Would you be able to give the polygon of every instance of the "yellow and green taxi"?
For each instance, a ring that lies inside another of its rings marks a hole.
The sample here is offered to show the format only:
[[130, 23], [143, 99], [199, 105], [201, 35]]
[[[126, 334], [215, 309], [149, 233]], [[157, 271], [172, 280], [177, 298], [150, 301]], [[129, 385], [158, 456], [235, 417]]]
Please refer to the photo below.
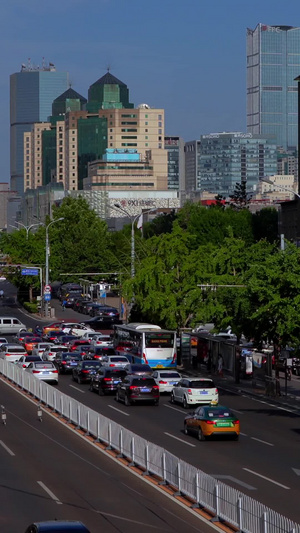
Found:
[[231, 436], [236, 440], [238, 440], [240, 432], [240, 422], [231, 410], [224, 406], [219, 405], [217, 406], [200, 406], [193, 412], [185, 417], [184, 424], [184, 430], [185, 434], [194, 433], [201, 442], [208, 437], [215, 436]]

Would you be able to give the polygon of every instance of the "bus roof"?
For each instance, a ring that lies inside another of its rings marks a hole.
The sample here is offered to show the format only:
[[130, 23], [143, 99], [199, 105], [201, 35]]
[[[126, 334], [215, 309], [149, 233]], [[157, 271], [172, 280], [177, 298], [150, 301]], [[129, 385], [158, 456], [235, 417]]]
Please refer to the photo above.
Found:
[[132, 329], [139, 330], [145, 330], [143, 329], [152, 330], [161, 330], [161, 327], [157, 325], [145, 323], [130, 323], [126, 325]]

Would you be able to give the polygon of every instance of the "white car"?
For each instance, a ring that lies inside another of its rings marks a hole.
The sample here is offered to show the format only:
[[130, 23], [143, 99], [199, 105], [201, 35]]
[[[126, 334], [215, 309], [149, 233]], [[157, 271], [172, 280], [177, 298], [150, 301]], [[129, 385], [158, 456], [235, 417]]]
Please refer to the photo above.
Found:
[[86, 333], [95, 333], [95, 330], [86, 326], [86, 325], [81, 324], [77, 324], [71, 329], [70, 334], [75, 335], [79, 337], [81, 337]]
[[42, 357], [42, 355], [46, 348], [53, 346], [53, 343], [49, 343], [43, 342], [42, 343], [38, 343], [33, 347], [32, 351], [32, 355]]
[[124, 369], [129, 363], [129, 361], [127, 357], [119, 355], [112, 355], [110, 356], [106, 356], [102, 358], [101, 363], [102, 366], [108, 368]]
[[73, 327], [75, 327], [79, 324], [75, 322], [73, 323], [65, 323], [61, 324], [60, 330], [66, 335], [70, 334]]
[[37, 356], [33, 356], [32, 355], [28, 356], [23, 356], [15, 363], [17, 367], [23, 368], [23, 369], [28, 367], [31, 362], [42, 361], [41, 357]]
[[157, 384], [159, 387], [159, 392], [162, 393], [169, 393], [171, 392], [173, 387], [181, 380], [181, 374], [174, 370], [170, 370], [167, 369], [163, 370], [154, 370], [152, 374], [152, 376], [155, 380]]
[[187, 408], [192, 405], [204, 404], [205, 405], [218, 405], [218, 391], [212, 379], [206, 378], [191, 377], [189, 378], [183, 378], [172, 388], [171, 395], [171, 403], [177, 402], [182, 403], [184, 408]]
[[3, 344], [0, 348], [0, 358], [4, 359], [9, 362], [13, 362], [14, 363], [20, 359], [20, 357], [24, 355], [24, 356], [28, 355], [27, 352], [24, 347], [18, 344], [6, 343], [8, 344]]
[[4, 344], [7, 344], [8, 342], [8, 340], [4, 337], [0, 337], [0, 346]]
[[111, 335], [97, 334], [96, 335], [91, 341], [91, 345], [95, 347], [104, 346], [111, 347], [113, 346], [113, 342], [110, 336]]
[[58, 370], [52, 362], [48, 361], [39, 361], [35, 362], [31, 362], [25, 369], [25, 372], [28, 372], [35, 376], [37, 379], [45, 381], [54, 382], [56, 385], [58, 382]]
[[99, 337], [99, 333], [95, 332], [85, 332], [81, 337], [82, 340], [85, 340], [92, 343], [92, 341]]
[[67, 346], [61, 345], [52, 345], [45, 349], [42, 355], [42, 359], [45, 361], [53, 361], [55, 358], [57, 353], [60, 352], [68, 352], [69, 350]]

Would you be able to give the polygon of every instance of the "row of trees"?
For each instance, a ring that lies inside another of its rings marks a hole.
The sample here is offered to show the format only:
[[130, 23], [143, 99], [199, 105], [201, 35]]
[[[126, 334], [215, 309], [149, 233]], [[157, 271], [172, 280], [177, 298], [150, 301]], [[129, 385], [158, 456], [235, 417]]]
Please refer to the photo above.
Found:
[[[254, 215], [247, 209], [224, 208], [222, 204], [207, 209], [195, 204], [188, 204], [176, 214], [161, 215], [143, 228], [143, 236], [138, 229], [135, 236], [136, 252], [136, 274], [134, 279], [130, 279], [130, 257], [131, 225], [118, 232], [109, 232], [105, 221], [101, 220], [82, 198], [76, 199], [66, 198], [60, 207], [53, 207], [53, 219], [65, 218], [49, 227], [50, 255], [50, 277], [51, 281], [67, 279], [61, 275], [69, 273], [68, 279], [79, 279], [71, 273], [82, 272], [122, 272], [122, 293], [128, 301], [134, 298], [135, 303], [131, 318], [156, 322], [168, 328], [191, 327], [200, 322], [213, 322], [218, 329], [230, 326], [237, 335], [244, 334], [258, 343], [266, 339], [279, 343], [298, 343], [300, 328], [300, 251], [292, 244], [288, 244], [285, 251], [279, 250], [277, 239], [277, 212], [273, 209], [265, 209]], [[43, 266], [45, 262], [45, 226], [40, 226], [35, 233], [29, 232], [28, 237], [24, 228], [9, 234], [2, 234], [0, 244], [2, 253], [9, 254], [12, 263], [17, 263]], [[14, 273], [11, 279], [23, 290], [36, 283], [34, 279]]]

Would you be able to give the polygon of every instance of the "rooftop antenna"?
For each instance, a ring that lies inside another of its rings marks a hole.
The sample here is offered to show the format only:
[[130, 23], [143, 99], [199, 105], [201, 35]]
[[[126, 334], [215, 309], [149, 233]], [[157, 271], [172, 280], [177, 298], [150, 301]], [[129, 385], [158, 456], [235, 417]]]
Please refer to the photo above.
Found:
[[44, 55], [42, 58], [42, 69], [45, 70], [46, 66], [45, 59]]
[[111, 67], [109, 64], [107, 67], [107, 72], [109, 73], [111, 69]]

